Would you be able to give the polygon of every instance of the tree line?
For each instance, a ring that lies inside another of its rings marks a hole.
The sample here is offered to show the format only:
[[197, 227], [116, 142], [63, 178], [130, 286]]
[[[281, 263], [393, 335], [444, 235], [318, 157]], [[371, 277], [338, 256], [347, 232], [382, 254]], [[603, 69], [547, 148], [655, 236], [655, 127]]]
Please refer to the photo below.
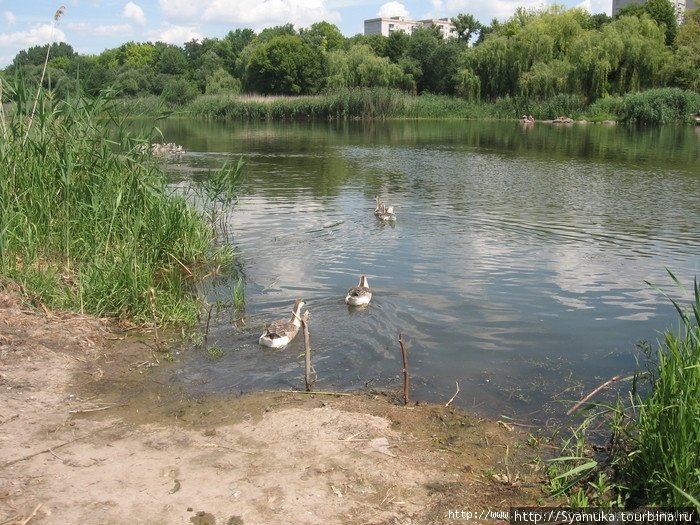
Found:
[[[387, 37], [380, 35], [345, 37], [335, 25], [323, 21], [298, 30], [292, 24], [270, 27], [257, 34], [252, 29], [237, 29], [220, 38], [195, 39], [180, 46], [158, 42], [129, 42], [96, 55], [79, 55], [67, 43], [52, 44], [44, 85], [62, 98], [77, 90], [95, 94], [105, 89], [116, 89], [125, 97], [157, 95], [174, 104], [186, 103], [201, 94], [247, 94], [312, 95], [339, 88], [388, 87], [416, 94], [429, 93], [449, 95], [471, 100], [493, 100], [507, 96], [522, 96], [538, 101], [563, 93], [577, 95], [590, 102], [600, 98], [659, 87], [678, 87], [700, 92], [700, 12], [690, 12], [678, 26], [672, 4], [667, 0], [649, 0], [643, 4], [627, 6], [615, 17], [557, 6], [536, 10], [518, 9], [509, 20], [482, 25], [469, 13], [453, 17], [457, 38], [444, 38], [437, 27], [416, 28], [410, 35], [397, 30]], [[22, 50], [1, 74], [7, 79], [19, 76], [28, 84], [38, 85], [48, 45]]]

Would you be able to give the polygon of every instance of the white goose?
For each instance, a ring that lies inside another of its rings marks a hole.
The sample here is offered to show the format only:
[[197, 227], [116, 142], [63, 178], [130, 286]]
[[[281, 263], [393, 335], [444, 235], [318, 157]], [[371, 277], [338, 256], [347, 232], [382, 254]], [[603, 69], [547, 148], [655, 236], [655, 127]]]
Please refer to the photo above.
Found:
[[259, 337], [259, 344], [265, 346], [273, 348], [283, 348], [296, 336], [301, 325], [301, 311], [305, 303], [303, 299], [297, 299], [294, 304], [292, 314], [290, 320], [284, 319], [274, 321], [269, 325], [264, 333]]
[[396, 216], [394, 212], [393, 206], [389, 206], [381, 213], [376, 216], [381, 220], [385, 222], [395, 222], [396, 220]]
[[381, 200], [380, 201], [379, 197], [375, 197], [376, 205], [374, 212], [375, 216], [379, 217], [381, 214], [385, 212], [385, 206]]
[[362, 275], [360, 278], [359, 284], [349, 289], [345, 299], [345, 303], [352, 306], [363, 306], [368, 305], [372, 297], [372, 293], [367, 280], [366, 276]]

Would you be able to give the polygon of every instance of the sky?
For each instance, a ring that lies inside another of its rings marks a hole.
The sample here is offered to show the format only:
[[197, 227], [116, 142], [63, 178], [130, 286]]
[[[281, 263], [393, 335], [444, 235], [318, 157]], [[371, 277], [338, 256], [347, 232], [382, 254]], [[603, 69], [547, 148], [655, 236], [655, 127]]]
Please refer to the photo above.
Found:
[[[362, 32], [364, 19], [399, 15], [417, 19], [452, 17], [460, 13], [470, 13], [483, 23], [488, 23], [494, 18], [505, 20], [519, 7], [540, 8], [552, 2], [545, 0], [392, 0], [388, 1], [358, 0], [90, 0], [62, 0], [66, 11], [58, 21], [54, 22], [54, 16], [62, 1], [30, 0], [0, 0], [0, 68], [8, 65], [19, 50], [53, 41], [65, 41], [81, 54], [95, 54], [129, 41], [160, 41], [180, 45], [189, 40], [210, 37], [222, 38], [229, 30], [248, 27], [258, 31], [266, 27], [292, 22], [298, 29], [323, 20], [336, 24], [347, 37]], [[570, 7], [582, 6], [593, 13], [610, 13], [612, 0], [562, 0], [555, 2]]]

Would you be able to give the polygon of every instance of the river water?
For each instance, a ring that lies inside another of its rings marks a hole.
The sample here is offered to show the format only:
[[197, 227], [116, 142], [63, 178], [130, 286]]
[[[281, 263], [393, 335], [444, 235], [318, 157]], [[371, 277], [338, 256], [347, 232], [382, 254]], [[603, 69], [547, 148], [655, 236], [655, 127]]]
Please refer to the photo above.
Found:
[[[236, 314], [225, 307], [213, 316], [208, 343], [223, 349], [224, 357], [213, 359], [201, 351], [183, 352], [173, 380], [203, 392], [234, 392], [303, 386], [303, 337], [299, 337], [284, 351], [263, 349], [256, 343], [266, 321], [289, 316], [294, 299], [303, 296], [312, 315], [310, 324], [318, 389], [398, 388], [401, 384], [401, 356], [397, 338], [402, 331], [409, 349], [413, 399], [444, 402], [460, 387], [456, 405], [485, 414], [540, 419], [567, 410], [569, 403], [612, 376], [634, 371], [638, 340], [657, 341], [663, 328], [679, 326], [671, 304], [645, 280], [680, 298], [665, 268], [673, 271], [689, 288], [700, 271], [700, 136], [698, 127], [633, 128], [597, 125], [553, 126], [539, 123], [526, 128], [516, 122], [415, 121], [338, 123], [246, 124], [173, 119], [158, 124], [165, 139], [183, 145], [188, 153], [167, 166], [174, 184], [197, 184], [225, 163], [235, 163], [242, 154], [247, 163], [238, 203], [230, 213], [228, 226], [246, 284], [246, 327], [231, 323]], [[365, 274], [375, 294], [369, 307], [361, 311], [346, 307], [342, 297]], [[373, 216], [375, 195], [396, 208], [396, 225], [383, 224]], [[230, 302], [232, 283], [224, 278], [208, 292], [210, 301]]]

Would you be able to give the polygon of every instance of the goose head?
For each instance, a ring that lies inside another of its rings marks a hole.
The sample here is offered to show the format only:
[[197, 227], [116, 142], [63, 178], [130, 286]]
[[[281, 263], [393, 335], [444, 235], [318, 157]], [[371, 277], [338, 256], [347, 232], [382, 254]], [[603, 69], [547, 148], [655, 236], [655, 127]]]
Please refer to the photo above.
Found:
[[301, 310], [305, 305], [305, 301], [302, 299], [297, 299], [294, 304], [292, 314], [290, 319], [296, 326], [300, 326], [301, 322]]

